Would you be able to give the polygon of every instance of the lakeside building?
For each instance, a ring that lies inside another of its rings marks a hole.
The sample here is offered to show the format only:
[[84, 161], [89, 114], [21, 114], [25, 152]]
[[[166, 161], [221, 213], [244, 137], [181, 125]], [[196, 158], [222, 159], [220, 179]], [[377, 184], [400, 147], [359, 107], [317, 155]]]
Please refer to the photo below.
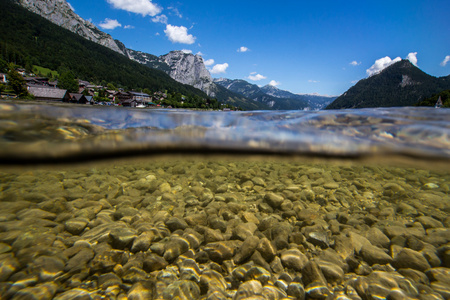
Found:
[[60, 89], [51, 87], [35, 86], [28, 86], [27, 88], [29, 93], [33, 95], [34, 96], [36, 100], [58, 101], [62, 101], [69, 102], [70, 100], [70, 96], [67, 90]]

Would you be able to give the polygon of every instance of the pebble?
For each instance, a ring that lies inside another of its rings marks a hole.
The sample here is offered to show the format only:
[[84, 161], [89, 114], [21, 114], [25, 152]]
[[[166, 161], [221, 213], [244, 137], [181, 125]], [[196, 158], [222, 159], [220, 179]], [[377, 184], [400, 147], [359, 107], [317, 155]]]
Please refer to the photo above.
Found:
[[393, 261], [392, 257], [389, 255], [382, 249], [378, 247], [370, 245], [363, 245], [361, 249], [360, 254], [362, 257], [369, 265], [380, 264], [382, 265], [392, 263]]
[[154, 299], [153, 290], [156, 282], [143, 280], [134, 284], [133, 285], [130, 289], [127, 294], [127, 299], [132, 300]]
[[199, 299], [200, 295], [200, 289], [198, 285], [194, 282], [187, 280], [180, 280], [172, 283], [164, 290], [163, 295], [163, 299], [171, 300], [172, 299], [188, 300], [195, 299]]
[[310, 232], [307, 236], [307, 240], [314, 245], [318, 246], [322, 248], [327, 248], [330, 246], [330, 242], [328, 237], [328, 233], [325, 231], [313, 231], [315, 232]]
[[[40, 176], [0, 172], [0, 266], [0, 294], [8, 298], [17, 299], [237, 299], [445, 299], [450, 298], [450, 261], [449, 196], [443, 184], [449, 175], [395, 168], [325, 165], [313, 167], [293, 161], [285, 164], [265, 162], [259, 163], [239, 161], [226, 163], [219, 162], [155, 161], [150, 165], [118, 166], [82, 172], [70, 170], [46, 171]], [[25, 190], [18, 179], [29, 181]], [[5, 196], [15, 201], [4, 202]], [[431, 189], [430, 182], [437, 182]]]
[[307, 264], [308, 260], [307, 256], [297, 249], [288, 249], [290, 250], [285, 250], [281, 252], [281, 256], [280, 256], [283, 266], [289, 269], [292, 269], [296, 271], [301, 271], [304, 267]]
[[257, 247], [259, 243], [259, 238], [255, 236], [249, 236], [242, 244], [237, 251], [237, 252], [233, 259], [236, 264], [240, 264], [246, 261], [253, 254]]
[[164, 249], [164, 256], [163, 256], [166, 261], [170, 262], [174, 261], [177, 257], [189, 250], [189, 242], [185, 239], [181, 237], [173, 237], [169, 239], [169, 241], [165, 244]]
[[393, 262], [393, 265], [397, 268], [411, 268], [420, 271], [424, 272], [430, 268], [430, 266], [428, 262], [424, 256], [419, 252], [408, 248], [404, 248], [399, 254], [397, 254]]

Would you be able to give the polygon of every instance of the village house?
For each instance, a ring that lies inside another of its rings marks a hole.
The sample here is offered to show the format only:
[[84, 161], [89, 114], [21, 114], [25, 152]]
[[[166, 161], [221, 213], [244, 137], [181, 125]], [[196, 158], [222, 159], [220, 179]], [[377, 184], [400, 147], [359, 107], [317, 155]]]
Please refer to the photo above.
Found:
[[152, 98], [149, 95], [145, 93], [131, 92], [125, 93], [127, 92], [118, 92], [114, 94], [114, 99], [118, 100], [122, 106], [128, 107], [147, 106], [152, 105], [156, 105], [152, 102]]
[[50, 82], [48, 78], [46, 77], [24, 77], [24, 81], [25, 80], [27, 85], [30, 86], [37, 86], [52, 87], [56, 87], [56, 83], [54, 82]]
[[69, 93], [70, 97], [69, 102], [73, 103], [82, 104], [90, 104], [85, 95], [78, 93]]
[[35, 86], [28, 86], [27, 88], [29, 93], [33, 95], [34, 96], [36, 100], [58, 101], [62, 101], [69, 102], [70, 98], [70, 96], [67, 90], [49, 87]]
[[129, 95], [130, 93], [132, 99], [137, 101], [139, 103], [151, 102], [152, 99], [151, 98], [148, 94], [144, 93], [133, 92], [129, 92]]
[[131, 99], [131, 95], [125, 92], [122, 92], [120, 91], [113, 94], [113, 100], [116, 101], [116, 100], [120, 103]]
[[138, 105], [137, 101], [130, 98], [128, 99], [126, 99], [120, 102], [120, 104], [124, 107], [137, 107]]

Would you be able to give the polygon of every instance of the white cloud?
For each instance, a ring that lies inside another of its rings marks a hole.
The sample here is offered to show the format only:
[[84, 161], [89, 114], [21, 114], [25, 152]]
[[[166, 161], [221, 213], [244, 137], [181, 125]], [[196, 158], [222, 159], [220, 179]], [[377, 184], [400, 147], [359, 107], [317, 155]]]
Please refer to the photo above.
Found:
[[248, 47], [242, 46], [236, 51], [239, 52], [247, 52], [251, 50], [247, 48]]
[[186, 54], [192, 54], [192, 50], [184, 49], [181, 50], [181, 51]]
[[123, 27], [125, 28], [123, 29], [132, 29], [136, 28], [132, 25], [127, 25]]
[[67, 3], [71, 10], [75, 12], [75, 10], [73, 6], [68, 2]]
[[198, 55], [203, 56], [204, 54], [200, 51], [195, 54]]
[[121, 9], [130, 12], [143, 15], [141, 16], [155, 16], [162, 12], [162, 8], [148, 0], [107, 0], [107, 2], [117, 9]]
[[152, 21], [152, 22], [156, 23], [160, 23], [167, 24], [168, 23], [168, 19], [166, 15], [162, 14], [157, 16], [156, 16], [151, 19]]
[[269, 83], [269, 85], [276, 87], [277, 86], [281, 84], [280, 82], [273, 80], [272, 79]]
[[262, 80], [267, 78], [267, 77], [260, 74], [256, 74], [256, 72], [254, 72], [250, 74], [247, 78], [253, 81], [257, 81]]
[[205, 61], [204, 62], [205, 66], [209, 66], [213, 65], [215, 61], [213, 60], [215, 59], [209, 59]]
[[114, 20], [107, 18], [104, 21], [98, 25], [103, 29], [107, 29], [112, 30], [118, 27], [119, 27], [123, 26], [116, 20]]
[[217, 64], [209, 71], [213, 74], [225, 73], [227, 68], [229, 67], [229, 64], [227, 63], [223, 63], [225, 64]]
[[172, 10], [174, 14], [180, 18], [184, 17], [182, 15], [177, 8], [173, 7], [168, 7], [168, 9]]
[[350, 63], [350, 65], [355, 66], [361, 65], [361, 62], [353, 61]]
[[196, 38], [192, 35], [187, 33], [187, 28], [183, 26], [174, 26], [169, 24], [166, 26], [166, 30], [164, 30], [165, 33], [171, 42], [175, 43], [192, 44], [194, 43]]
[[393, 60], [390, 57], [386, 56], [386, 57], [376, 60], [374, 64], [370, 68], [366, 70], [367, 75], [370, 76], [377, 74], [387, 67], [397, 62], [401, 61], [401, 59], [402, 58], [398, 57]]
[[312, 80], [308, 80], [309, 83], [318, 83], [321, 81]]
[[450, 60], [450, 55], [447, 55], [441, 63], [440, 65], [442, 66], [446, 66], [446, 65]]
[[409, 53], [407, 57], [407, 58], [413, 65], [417, 66], [417, 52], [411, 52], [413, 53]]

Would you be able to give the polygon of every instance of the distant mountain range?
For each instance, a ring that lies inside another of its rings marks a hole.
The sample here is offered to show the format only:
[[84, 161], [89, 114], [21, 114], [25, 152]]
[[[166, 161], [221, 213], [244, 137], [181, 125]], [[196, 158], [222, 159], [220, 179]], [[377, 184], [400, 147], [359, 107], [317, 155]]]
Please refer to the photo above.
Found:
[[[60, 26], [73, 32], [85, 38], [108, 48], [148, 67], [163, 71], [178, 82], [192, 86], [201, 90], [211, 97], [215, 97], [220, 101], [247, 109], [321, 109], [336, 98], [332, 97], [309, 95], [298, 95], [269, 86], [262, 88], [242, 80], [227, 80], [237, 82], [228, 86], [224, 80], [213, 80], [203, 61], [201, 56], [179, 51], [173, 51], [165, 55], [159, 56], [127, 48], [122, 42], [113, 39], [110, 35], [103, 32], [90, 22], [83, 19], [74, 12], [65, 0], [13, 0], [18, 4]], [[237, 88], [237, 86], [247, 86], [244, 88]]]
[[408, 60], [402, 60], [388, 67], [379, 73], [362, 80], [348, 90], [327, 107], [327, 109], [358, 108], [381, 107], [412, 106], [427, 98], [444, 90], [450, 89], [450, 75], [438, 78], [427, 74], [414, 65]]
[[236, 93], [244, 96], [257, 102], [263, 103], [271, 109], [278, 110], [316, 110], [324, 108], [337, 97], [322, 96], [303, 94], [294, 94], [290, 92], [278, 89], [277, 87], [269, 85], [262, 87], [259, 86], [240, 79], [234, 80], [224, 78], [214, 79], [215, 83], [224, 87]]

